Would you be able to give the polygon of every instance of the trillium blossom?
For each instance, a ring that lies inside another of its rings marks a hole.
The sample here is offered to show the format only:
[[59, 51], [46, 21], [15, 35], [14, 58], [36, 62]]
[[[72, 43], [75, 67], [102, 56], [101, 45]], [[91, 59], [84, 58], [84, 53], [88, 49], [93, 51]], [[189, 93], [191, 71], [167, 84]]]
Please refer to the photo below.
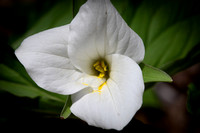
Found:
[[78, 13], [70, 24], [47, 30], [36, 34], [29, 37], [24, 40], [19, 48], [14, 52], [19, 60], [24, 66], [29, 74], [36, 83], [39, 86], [49, 91], [65, 95], [71, 95], [72, 101], [72, 105], [70, 109], [72, 113], [89, 124], [106, 129], [111, 129], [122, 130], [130, 121], [142, 104], [142, 99], [144, 88], [144, 84], [141, 70], [138, 64], [144, 59], [144, 46], [141, 39], [125, 22], [114, 7], [109, 0], [88, 0], [80, 9]]

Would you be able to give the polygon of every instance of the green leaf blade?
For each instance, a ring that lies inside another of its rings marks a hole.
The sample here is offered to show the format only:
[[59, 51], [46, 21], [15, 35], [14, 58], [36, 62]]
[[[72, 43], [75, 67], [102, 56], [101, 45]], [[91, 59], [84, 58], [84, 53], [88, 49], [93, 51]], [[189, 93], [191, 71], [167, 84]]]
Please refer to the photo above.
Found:
[[8, 81], [16, 83], [19, 83], [27, 85], [31, 85], [31, 83], [29, 82], [17, 72], [14, 70], [10, 68], [4, 64], [0, 64], [0, 71], [1, 69], [0, 74], [0, 79], [3, 80], [1, 79]]
[[37, 97], [45, 97], [59, 102], [63, 102], [64, 104], [64, 96], [60, 96], [60, 95], [45, 91], [45, 90], [32, 86], [25, 85], [17, 83], [10, 82], [8, 81], [0, 80], [0, 90], [2, 90], [10, 93], [17, 96], [22, 97], [36, 98]]
[[172, 80], [170, 76], [166, 73], [163, 71], [159, 69], [146, 64], [141, 64], [143, 65], [142, 69], [143, 77], [145, 83], [154, 82], [172, 82]]

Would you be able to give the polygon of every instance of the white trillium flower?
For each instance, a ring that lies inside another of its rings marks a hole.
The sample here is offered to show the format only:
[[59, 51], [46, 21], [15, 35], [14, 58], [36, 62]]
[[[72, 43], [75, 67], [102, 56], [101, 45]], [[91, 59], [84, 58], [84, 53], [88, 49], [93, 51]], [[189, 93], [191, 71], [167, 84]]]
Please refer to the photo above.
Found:
[[14, 52], [19, 60], [24, 66], [31, 77], [39, 86], [49, 91], [66, 95], [72, 95], [72, 101], [71, 112], [78, 117], [88, 123], [88, 124], [106, 129], [113, 129], [120, 130], [130, 122], [130, 121], [142, 104], [142, 99], [144, 88], [144, 84], [141, 70], [138, 64], [144, 59], [144, 46], [140, 37], [130, 28], [128, 26], [113, 6], [109, 0], [88, 0], [80, 9], [78, 13], [70, 24], [44, 31], [31, 36], [24, 40], [19, 48]]

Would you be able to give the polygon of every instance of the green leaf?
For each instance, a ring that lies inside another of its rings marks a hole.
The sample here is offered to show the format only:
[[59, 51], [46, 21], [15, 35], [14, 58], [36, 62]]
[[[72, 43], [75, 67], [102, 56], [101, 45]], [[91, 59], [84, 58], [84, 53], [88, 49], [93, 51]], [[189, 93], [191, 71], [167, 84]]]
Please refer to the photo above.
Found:
[[31, 83], [29, 82], [19, 74], [19, 73], [5, 65], [6, 64], [0, 64], [0, 71], [1, 69], [0, 74], [0, 79], [1, 79], [12, 82], [19, 83], [27, 85], [31, 85]]
[[[185, 68], [194, 64], [196, 62], [192, 61], [184, 60], [188, 56], [195, 56], [196, 52], [191, 53], [190, 51], [193, 50], [200, 42], [199, 33], [200, 35], [200, 29], [199, 25], [200, 21], [200, 16], [196, 9], [200, 4], [193, 0], [189, 2], [184, 0], [180, 2], [181, 1], [176, 0], [172, 1], [164, 0], [163, 1], [155, 0], [150, 1], [148, 0], [136, 1], [126, 0], [122, 1], [118, 0], [113, 0], [112, 2], [122, 16], [130, 27], [141, 37], [145, 45], [145, 49], [146, 49], [144, 61], [145, 63], [163, 70], [170, 74], [174, 74], [179, 71], [183, 70]], [[179, 61], [179, 64], [175, 63]], [[187, 54], [190, 53], [190, 55]]]
[[200, 23], [200, 21], [194, 18], [190, 18], [190, 19], [183, 21], [177, 23], [171, 26], [160, 34], [156, 39], [152, 41], [146, 49], [145, 57], [144, 62], [160, 68], [165, 66], [165, 64], [169, 63], [169, 62], [177, 60], [185, 57], [187, 54], [200, 40], [198, 36], [200, 29], [193, 25], [197, 25], [196, 22]]
[[143, 77], [145, 83], [152, 82], [172, 82], [172, 80], [170, 76], [166, 73], [163, 71], [159, 69], [143, 63], [141, 64], [142, 66], [141, 65], [142, 69]]
[[[193, 0], [189, 2], [187, 1], [181, 1], [176, 0], [172, 1], [162, 0], [164, 1], [155, 0], [151, 1], [143, 0], [141, 4], [137, 8], [137, 10], [133, 13], [135, 14], [132, 18], [130, 25], [133, 30], [140, 35], [144, 42], [146, 51], [145, 54], [144, 62], [153, 66], [164, 70], [170, 73], [177, 73], [173, 70], [181, 70], [176, 68], [180, 66], [180, 65], [184, 65], [184, 62], [178, 66], [174, 66], [175, 69], [168, 69], [170, 63], [175, 62], [178, 60], [184, 59], [187, 55], [200, 41], [199, 35], [200, 33], [200, 29], [199, 25], [200, 21], [200, 15], [196, 12], [194, 7], [198, 7], [200, 3], [197, 3]], [[189, 65], [194, 64], [191, 61]], [[127, 10], [132, 11], [129, 7]]]
[[200, 62], [200, 43], [198, 44], [192, 48], [188, 54], [187, 54], [185, 58], [177, 60], [170, 62], [163, 67], [162, 69], [169, 73], [169, 74], [173, 74], [180, 71], [185, 69], [191, 66], [191, 64], [196, 64]]
[[46, 97], [53, 100], [61, 102], [65, 103], [64, 102], [64, 101], [62, 97], [60, 96], [56, 96], [56, 93], [55, 95], [50, 93], [51, 92], [47, 92], [39, 88], [38, 88], [31, 86], [24, 85], [17, 83], [15, 83], [7, 81], [0, 80], [0, 90], [3, 90], [8, 92], [14, 95], [21, 97], [27, 97], [31, 98], [42, 97]]
[[22, 97], [27, 96], [25, 97], [35, 98], [40, 95], [42, 95], [37, 89], [37, 88], [30, 86], [28, 86], [20, 84], [7, 81], [0, 80], [0, 89], [8, 92], [14, 95]]
[[64, 106], [60, 115], [61, 118], [65, 119], [69, 117], [71, 113], [70, 108], [72, 104], [70, 97], [69, 95], [68, 98], [67, 98]]

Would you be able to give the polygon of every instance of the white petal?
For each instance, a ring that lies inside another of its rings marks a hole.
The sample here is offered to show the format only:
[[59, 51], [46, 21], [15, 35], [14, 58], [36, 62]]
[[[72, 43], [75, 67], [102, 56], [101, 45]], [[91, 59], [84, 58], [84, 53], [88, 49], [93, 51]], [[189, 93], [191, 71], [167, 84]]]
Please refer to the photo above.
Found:
[[66, 25], [61, 27], [55, 28], [38, 33], [29, 37], [23, 41], [21, 45], [15, 52], [16, 55], [20, 61], [24, 66], [29, 74], [36, 83], [41, 87], [49, 91], [58, 93], [63, 94], [71, 94], [76, 92], [85, 87], [85, 86], [76, 82], [83, 75], [75, 69], [71, 63], [68, 57], [68, 40], [67, 40], [69, 33], [69, 27], [70, 26]]
[[96, 92], [92, 91], [92, 88], [88, 88], [72, 95], [72, 99], [73, 103], [71, 109], [72, 113], [78, 117], [85, 121], [90, 125], [91, 125], [107, 129], [114, 129], [119, 130], [123, 129], [123, 127], [127, 125], [132, 118], [136, 112], [142, 105], [142, 98], [144, 89], [144, 85], [141, 70], [137, 63], [130, 58], [126, 56], [114, 54], [112, 55], [106, 56], [106, 59], [109, 64], [110, 76], [106, 83], [101, 90], [101, 92]]
[[131, 29], [129, 27], [116, 10], [111, 3], [110, 0], [88, 0], [80, 9], [77, 15], [73, 20], [70, 25], [69, 51], [69, 55], [72, 60], [72, 62], [76, 67], [85, 72], [92, 75], [93, 71], [89, 68], [93, 62], [99, 58], [103, 58], [107, 55], [117, 53], [115, 54], [120, 54], [128, 56], [134, 60], [138, 63], [142, 61], [144, 57], [144, 46], [142, 41], [140, 37]]

